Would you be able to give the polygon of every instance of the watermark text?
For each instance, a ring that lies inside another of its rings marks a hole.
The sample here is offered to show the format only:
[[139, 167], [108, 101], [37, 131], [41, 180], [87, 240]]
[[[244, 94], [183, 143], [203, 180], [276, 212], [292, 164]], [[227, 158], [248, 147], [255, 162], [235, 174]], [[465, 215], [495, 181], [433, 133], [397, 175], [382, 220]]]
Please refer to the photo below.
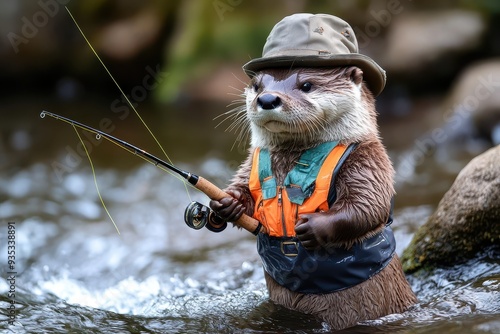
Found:
[[24, 15], [21, 19], [22, 24], [20, 33], [10, 32], [6, 35], [16, 55], [20, 50], [20, 45], [29, 43], [29, 41], [36, 37], [40, 29], [44, 27], [48, 24], [50, 19], [55, 17], [59, 12], [61, 6], [68, 4], [71, 0], [39, 0], [38, 3], [40, 10], [36, 11], [31, 18], [31, 19]]
[[8, 222], [7, 225], [7, 281], [9, 288], [7, 295], [9, 302], [7, 307], [8, 321], [9, 325], [13, 325], [17, 317], [16, 302], [16, 280], [17, 276], [16, 265], [16, 222]]

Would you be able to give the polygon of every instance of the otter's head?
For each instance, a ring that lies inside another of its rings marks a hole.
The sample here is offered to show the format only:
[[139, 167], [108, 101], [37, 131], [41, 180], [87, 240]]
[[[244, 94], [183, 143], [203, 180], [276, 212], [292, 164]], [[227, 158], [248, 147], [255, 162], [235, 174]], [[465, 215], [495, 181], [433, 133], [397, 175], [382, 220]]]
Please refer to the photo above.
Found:
[[247, 119], [250, 123], [252, 146], [267, 148], [271, 150], [284, 148], [297, 149], [302, 149], [311, 147], [327, 141], [353, 142], [362, 140], [368, 136], [378, 135], [373, 97], [363, 81], [363, 72], [358, 67], [321, 68], [297, 68], [292, 70], [278, 69], [270, 69], [257, 72], [245, 90]]

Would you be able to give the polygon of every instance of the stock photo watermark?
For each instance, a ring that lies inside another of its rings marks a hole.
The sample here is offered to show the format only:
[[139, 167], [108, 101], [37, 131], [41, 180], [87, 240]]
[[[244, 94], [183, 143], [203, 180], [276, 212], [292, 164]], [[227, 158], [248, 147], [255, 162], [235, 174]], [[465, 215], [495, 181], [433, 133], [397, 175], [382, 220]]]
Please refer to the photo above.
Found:
[[[354, 32], [357, 37], [359, 48], [363, 48], [368, 47], [372, 39], [380, 35], [384, 28], [388, 27], [392, 21], [394, 16], [401, 14], [405, 9], [404, 4], [413, 1], [411, 0], [388, 0], [385, 4], [385, 8], [377, 10], [374, 9], [370, 10], [370, 15], [373, 19], [365, 23], [362, 27], [356, 26], [353, 27]], [[234, 11], [236, 7], [242, 4], [244, 0], [214, 0], [212, 3], [214, 9], [220, 21], [224, 21], [226, 13]]]
[[401, 14], [404, 10], [404, 5], [402, 4], [406, 2], [410, 2], [413, 0], [388, 0], [384, 9], [375, 10], [375, 9], [370, 10], [370, 15], [373, 19], [365, 23], [363, 27], [354, 26], [353, 29], [358, 41], [358, 45], [360, 49], [368, 47], [372, 39], [380, 35], [383, 29], [389, 26], [392, 21], [394, 16]]
[[8, 324], [13, 325], [17, 318], [16, 301], [16, 281], [17, 277], [16, 258], [16, 223], [12, 221], [8, 221], [6, 226], [7, 232], [7, 255], [6, 253], [7, 267], [6, 273], [7, 275], [6, 280], [9, 287], [7, 293], [8, 305], [6, 309], [8, 316]]
[[216, 12], [218, 16], [220, 21], [224, 21], [224, 14], [227, 12], [231, 12], [244, 1], [242, 0], [215, 0], [212, 2], [215, 12]]
[[40, 9], [33, 14], [31, 18], [24, 16], [21, 19], [22, 24], [20, 33], [10, 32], [6, 35], [13, 49], [16, 54], [20, 51], [19, 47], [23, 44], [27, 44], [31, 40], [36, 37], [40, 29], [45, 27], [49, 23], [50, 19], [55, 17], [60, 12], [61, 8], [70, 2], [72, 0], [39, 0], [37, 3]]
[[[116, 99], [111, 102], [110, 107], [112, 113], [118, 115], [119, 120], [125, 120], [130, 114], [132, 109], [138, 107], [141, 102], [145, 101], [150, 94], [152, 90], [156, 89], [165, 79], [169, 73], [162, 72], [159, 64], [154, 68], [150, 66], [146, 66], [145, 70], [147, 74], [143, 78], [142, 82], [131, 89], [129, 94]], [[95, 146], [101, 145], [102, 140], [91, 133], [87, 131], [83, 131], [83, 135], [85, 139], [77, 144], [75, 148], [68, 145], [65, 148], [65, 154], [60, 160], [51, 162], [51, 166], [58, 180], [62, 182], [64, 175], [70, 173], [76, 169], [87, 155], [86, 150], [90, 154]], [[116, 126], [110, 118], [102, 118], [99, 123], [98, 130], [110, 134], [116, 129]]]
[[408, 153], [399, 158], [398, 179], [409, 177], [413, 172], [416, 166], [421, 165], [424, 161], [426, 156], [430, 155], [437, 146], [443, 143], [448, 139], [449, 135], [462, 126], [466, 120], [470, 119], [471, 115], [480, 105], [482, 101], [489, 99], [492, 95], [500, 93], [500, 81], [495, 81], [494, 76], [490, 74], [486, 76], [477, 76], [476, 84], [469, 94], [464, 97], [457, 103], [453, 106], [447, 109], [443, 116], [444, 124], [428, 132], [426, 136], [415, 140], [413, 149]]

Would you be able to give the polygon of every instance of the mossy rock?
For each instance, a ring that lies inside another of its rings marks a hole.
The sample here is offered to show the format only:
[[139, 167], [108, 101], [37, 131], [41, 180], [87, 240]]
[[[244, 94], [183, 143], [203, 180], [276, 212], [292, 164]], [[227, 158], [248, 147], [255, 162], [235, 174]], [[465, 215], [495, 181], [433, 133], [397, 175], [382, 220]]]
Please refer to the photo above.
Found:
[[414, 272], [420, 269], [454, 265], [474, 257], [484, 249], [492, 245], [500, 245], [500, 146], [496, 146], [473, 159], [459, 174], [451, 187], [441, 200], [436, 210], [424, 225], [419, 228], [402, 257], [403, 269], [408, 273]]

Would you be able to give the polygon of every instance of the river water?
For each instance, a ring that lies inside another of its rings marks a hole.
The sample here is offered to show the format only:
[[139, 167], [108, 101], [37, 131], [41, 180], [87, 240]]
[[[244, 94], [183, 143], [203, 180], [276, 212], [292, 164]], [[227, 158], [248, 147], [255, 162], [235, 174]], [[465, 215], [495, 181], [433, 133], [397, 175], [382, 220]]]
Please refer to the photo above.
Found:
[[[119, 230], [119, 235], [100, 202], [89, 162], [71, 126], [52, 119], [39, 119], [39, 113], [44, 108], [98, 127], [103, 118], [110, 119], [102, 124], [115, 135], [163, 157], [162, 153], [135, 115], [110, 114], [106, 103], [81, 103], [64, 105], [43, 101], [39, 104], [31, 102], [27, 106], [12, 104], [9, 118], [1, 124], [0, 197], [0, 330], [7, 333], [328, 333], [328, 326], [312, 317], [287, 310], [269, 301], [253, 235], [231, 227], [221, 233], [188, 229], [183, 220], [184, 208], [193, 200], [208, 203], [203, 194], [184, 185], [180, 180], [112, 145], [87, 136], [98, 185], [104, 202]], [[365, 322], [341, 333], [500, 333], [500, 270], [498, 252], [492, 250], [467, 263], [408, 278], [420, 302], [408, 312]], [[422, 117], [411, 120], [382, 122], [382, 135], [398, 171], [397, 196], [394, 229], [400, 255], [416, 230], [433, 211], [458, 172], [472, 157], [473, 153], [446, 155], [419, 151], [416, 138], [408, 135], [428, 128], [428, 119]], [[201, 109], [161, 112], [153, 110], [142, 115], [177, 166], [201, 175], [222, 187], [227, 183], [238, 164], [244, 157], [244, 147], [233, 145], [236, 135], [227, 133], [212, 120], [222, 108]], [[15, 263], [11, 269], [7, 262], [7, 236], [15, 237]], [[14, 325], [9, 325], [12, 299], [14, 302]]]

